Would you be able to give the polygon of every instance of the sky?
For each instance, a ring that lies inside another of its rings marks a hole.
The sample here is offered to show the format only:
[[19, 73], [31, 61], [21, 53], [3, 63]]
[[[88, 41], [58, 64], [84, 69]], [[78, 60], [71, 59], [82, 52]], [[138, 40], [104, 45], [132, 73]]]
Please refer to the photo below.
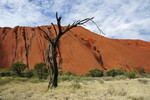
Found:
[[[89, 17], [94, 17], [94, 20], [101, 29], [107, 35], [104, 35], [105, 37], [119, 39], [141, 39], [146, 41], [150, 41], [150, 0], [0, 0], [0, 27], [14, 27], [19, 25], [20, 26], [30, 26], [32, 27], [44, 25], [49, 25], [52, 23], [56, 24], [55, 13], [58, 12], [62, 17], [62, 22], [61, 22], [64, 26], [72, 23], [75, 21]], [[99, 30], [97, 28], [92, 22], [88, 22], [83, 26], [91, 31], [96, 33], [99, 34]]]

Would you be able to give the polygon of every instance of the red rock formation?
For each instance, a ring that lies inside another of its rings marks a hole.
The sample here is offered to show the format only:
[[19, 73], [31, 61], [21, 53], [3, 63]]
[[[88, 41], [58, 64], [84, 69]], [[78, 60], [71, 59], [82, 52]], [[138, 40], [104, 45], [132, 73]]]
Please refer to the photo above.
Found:
[[[65, 71], [69, 70], [75, 73], [80, 75], [85, 73], [92, 69], [97, 68], [104, 70], [115, 68], [122, 67], [127, 70], [137, 69], [142, 67], [145, 68], [146, 72], [150, 73], [150, 42], [146, 42], [141, 40], [129, 40], [111, 39], [95, 34], [82, 27], [76, 27], [68, 32], [61, 38], [60, 43], [60, 49], [62, 56], [63, 60], [62, 65], [62, 69]], [[47, 41], [44, 37], [44, 33], [41, 31], [36, 27], [33, 28], [29, 27], [20, 27], [18, 26], [14, 28], [7, 28], [9, 27], [1, 28], [0, 29], [0, 67], [3, 68], [7, 68], [14, 62], [20, 61], [25, 63], [28, 64], [29, 68], [33, 68], [33, 66], [37, 63], [41, 62], [45, 62], [45, 53], [47, 46]], [[50, 31], [54, 34], [54, 29], [49, 26], [48, 25]], [[41, 26], [42, 29], [46, 31], [45, 26]]]

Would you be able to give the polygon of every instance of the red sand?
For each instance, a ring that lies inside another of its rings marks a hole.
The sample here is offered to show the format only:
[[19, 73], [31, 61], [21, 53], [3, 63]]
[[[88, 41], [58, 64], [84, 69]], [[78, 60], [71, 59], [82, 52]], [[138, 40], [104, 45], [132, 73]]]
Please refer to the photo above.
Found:
[[[127, 70], [130, 70], [140, 68], [145, 68], [146, 72], [150, 73], [150, 42], [148, 42], [140, 40], [132, 40], [110, 39], [96, 34], [91, 32], [88, 30], [82, 27], [77, 27], [68, 32], [63, 36], [62, 37], [60, 41], [60, 50], [62, 54], [63, 61], [62, 65], [62, 69], [65, 71], [69, 70], [79, 75], [87, 73], [88, 71], [92, 69], [97, 68], [104, 70], [106, 70], [114, 68], [122, 67]], [[44, 33], [40, 31], [37, 27], [32, 28], [30, 27], [22, 27], [18, 26], [14, 28], [5, 27], [7, 28], [0, 28], [0, 68], [8, 68], [14, 62], [20, 61], [29, 64], [29, 68], [33, 68], [35, 64], [41, 62], [45, 62], [45, 53], [47, 46], [47, 41], [44, 37]], [[50, 28], [50, 30], [54, 35], [54, 30]], [[40, 27], [46, 31], [45, 26]]]

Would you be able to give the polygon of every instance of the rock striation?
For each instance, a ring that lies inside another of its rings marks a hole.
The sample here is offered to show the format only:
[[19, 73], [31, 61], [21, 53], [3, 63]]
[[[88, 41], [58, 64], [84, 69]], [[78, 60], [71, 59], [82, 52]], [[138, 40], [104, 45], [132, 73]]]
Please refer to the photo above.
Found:
[[[60, 50], [62, 58], [62, 62], [58, 66], [64, 70], [62, 71], [68, 71], [68, 70], [79, 75], [85, 74], [86, 73], [90, 70], [96, 68], [106, 71], [106, 70], [114, 68], [122, 67], [127, 70], [129, 70], [143, 68], [147, 71], [146, 72], [150, 73], [150, 42], [148, 42], [140, 40], [132, 40], [110, 39], [96, 34], [82, 27], [76, 27], [71, 30], [64, 35], [60, 40]], [[41, 62], [45, 62], [46, 60], [46, 49], [48, 45], [48, 41], [44, 38], [44, 33], [37, 27], [23, 27], [17, 26], [13, 28], [5, 27], [4, 28], [0, 27], [0, 68], [9, 68], [12, 63], [15, 62], [20, 61], [26, 63], [29, 68], [33, 68], [35, 64]], [[53, 27], [51, 26], [39, 26], [45, 31], [47, 31], [46, 28], [47, 27], [52, 34], [55, 35]]]

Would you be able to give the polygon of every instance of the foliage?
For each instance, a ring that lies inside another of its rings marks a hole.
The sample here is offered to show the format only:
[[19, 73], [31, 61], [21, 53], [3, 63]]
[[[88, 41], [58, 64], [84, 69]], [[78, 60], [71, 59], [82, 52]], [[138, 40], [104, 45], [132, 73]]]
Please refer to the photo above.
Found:
[[4, 68], [0, 68], [0, 77], [9, 76], [13, 76], [14, 75], [12, 71], [9, 69]]
[[24, 71], [24, 77], [30, 78], [34, 76], [34, 72], [35, 71], [31, 70], [28, 69]]
[[111, 69], [106, 72], [106, 75], [109, 76], [116, 77], [114, 76], [120, 75], [124, 75], [126, 71], [125, 69], [124, 71], [122, 67], [120, 67], [116, 69]]
[[107, 71], [106, 74], [108, 76], [110, 76], [114, 77], [118, 74], [117, 73], [116, 69], [111, 69]]
[[70, 76], [76, 76], [75, 73], [69, 72], [71, 71], [67, 71], [66, 70], [65, 75]]
[[59, 76], [63, 75], [63, 73], [62, 69], [59, 69], [58, 72]]
[[36, 76], [38, 76], [39, 79], [46, 79], [48, 75], [48, 69], [46, 67], [46, 63], [37, 63], [34, 67], [35, 72]]
[[126, 71], [126, 69], [125, 71], [122, 67], [118, 67], [116, 70], [116, 74], [119, 75], [124, 75]]
[[126, 76], [131, 79], [135, 78], [136, 76], [136, 71], [134, 70], [131, 71], [127, 72], [126, 71], [125, 76]]
[[141, 75], [145, 74], [145, 69], [143, 68], [139, 68], [141, 69], [137, 69], [138, 73]]
[[100, 70], [96, 68], [97, 69], [90, 70], [86, 75], [86, 76], [97, 77], [102, 77], [103, 75], [103, 71]]
[[17, 63], [13, 63], [10, 68], [13, 72], [19, 76], [23, 76], [23, 72], [27, 66], [27, 65], [21, 62], [15, 62]]

